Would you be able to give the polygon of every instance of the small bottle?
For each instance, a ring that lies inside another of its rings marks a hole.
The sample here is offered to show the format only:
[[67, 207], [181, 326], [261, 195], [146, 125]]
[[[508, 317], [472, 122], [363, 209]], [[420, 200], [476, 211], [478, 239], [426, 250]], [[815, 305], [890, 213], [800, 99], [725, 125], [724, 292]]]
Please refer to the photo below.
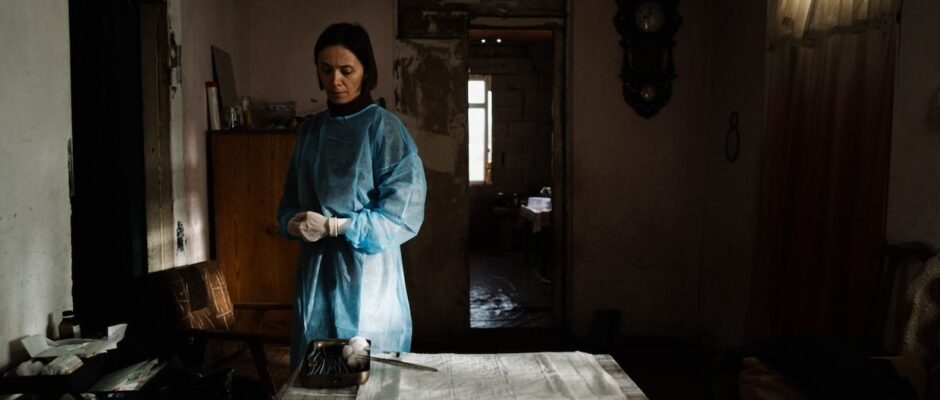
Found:
[[240, 124], [240, 120], [241, 116], [240, 107], [238, 106], [233, 106], [228, 108], [227, 116], [225, 121], [226, 129], [232, 129], [237, 128]]
[[58, 327], [58, 339], [69, 339], [75, 337], [75, 331], [78, 326], [75, 320], [74, 316], [74, 312], [71, 310], [65, 310], [62, 314], [62, 318]]
[[253, 125], [253, 120], [252, 115], [250, 109], [250, 97], [242, 97], [241, 101], [242, 121], [243, 125], [250, 127]]

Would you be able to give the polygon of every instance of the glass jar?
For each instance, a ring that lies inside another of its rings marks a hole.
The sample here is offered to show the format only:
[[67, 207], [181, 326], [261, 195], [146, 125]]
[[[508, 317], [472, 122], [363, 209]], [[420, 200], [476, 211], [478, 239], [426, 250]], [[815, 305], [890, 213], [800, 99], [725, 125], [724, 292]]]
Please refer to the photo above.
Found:
[[58, 326], [58, 339], [69, 339], [75, 337], [75, 331], [77, 324], [75, 320], [74, 313], [72, 310], [65, 310], [62, 314], [62, 318]]

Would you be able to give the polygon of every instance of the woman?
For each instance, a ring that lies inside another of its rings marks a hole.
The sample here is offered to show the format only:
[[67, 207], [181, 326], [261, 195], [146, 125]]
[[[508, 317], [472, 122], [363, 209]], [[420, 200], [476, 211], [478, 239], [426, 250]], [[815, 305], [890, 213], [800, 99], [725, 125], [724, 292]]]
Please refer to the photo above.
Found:
[[320, 338], [346, 338], [360, 335], [370, 339], [374, 350], [410, 351], [412, 324], [403, 273], [400, 245], [416, 235], [423, 221], [426, 185], [422, 164], [413, 141], [406, 129], [395, 115], [373, 104], [369, 93], [377, 83], [377, 70], [368, 33], [358, 25], [343, 23], [329, 26], [319, 37], [315, 46], [315, 59], [320, 87], [327, 93], [328, 109], [301, 123], [278, 212], [280, 231], [287, 237], [301, 240], [301, 251], [297, 274], [291, 345], [291, 366], [299, 365], [308, 342]]

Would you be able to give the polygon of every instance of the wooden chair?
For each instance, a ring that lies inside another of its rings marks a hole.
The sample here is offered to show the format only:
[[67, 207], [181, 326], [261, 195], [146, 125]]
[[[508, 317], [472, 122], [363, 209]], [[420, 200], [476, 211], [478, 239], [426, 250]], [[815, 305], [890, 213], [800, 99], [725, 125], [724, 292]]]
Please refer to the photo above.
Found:
[[[885, 262], [877, 272], [876, 291], [871, 312], [872, 319], [868, 331], [873, 359], [887, 360], [892, 364], [898, 375], [909, 382], [919, 398], [930, 400], [940, 400], [940, 256], [921, 242], [886, 246], [883, 253]], [[732, 361], [736, 363], [725, 363], [718, 371], [714, 391], [715, 399], [814, 399], [796, 386], [793, 380], [757, 358], [726, 357], [724, 361]]]
[[[153, 273], [147, 276], [145, 285], [147, 312], [146, 324], [150, 347], [163, 354], [178, 354], [188, 364], [199, 367], [203, 367], [207, 344], [214, 341], [240, 344], [237, 350], [229, 354], [213, 357], [207, 365], [222, 365], [230, 362], [248, 349], [265, 392], [272, 396], [277, 392], [268, 367], [268, 362], [264, 349], [264, 344], [275, 344], [289, 346], [289, 337], [262, 333], [260, 328], [268, 310], [292, 311], [292, 304], [252, 303], [232, 303], [223, 274], [213, 260]], [[247, 324], [238, 324], [236, 320], [236, 310], [250, 311], [252, 315]], [[240, 331], [235, 327], [248, 325], [249, 329]]]

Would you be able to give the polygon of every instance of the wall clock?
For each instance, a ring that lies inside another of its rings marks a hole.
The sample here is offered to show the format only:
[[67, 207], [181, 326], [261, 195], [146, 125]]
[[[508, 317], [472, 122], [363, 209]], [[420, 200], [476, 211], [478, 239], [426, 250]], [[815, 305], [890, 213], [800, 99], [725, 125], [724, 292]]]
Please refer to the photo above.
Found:
[[623, 96], [625, 101], [643, 117], [649, 118], [656, 114], [671, 98], [673, 80], [676, 76], [672, 52], [675, 42], [674, 37], [681, 22], [677, 9], [678, 0], [616, 0], [618, 11], [613, 21], [621, 37], [620, 44], [623, 49], [623, 63], [621, 72]]

